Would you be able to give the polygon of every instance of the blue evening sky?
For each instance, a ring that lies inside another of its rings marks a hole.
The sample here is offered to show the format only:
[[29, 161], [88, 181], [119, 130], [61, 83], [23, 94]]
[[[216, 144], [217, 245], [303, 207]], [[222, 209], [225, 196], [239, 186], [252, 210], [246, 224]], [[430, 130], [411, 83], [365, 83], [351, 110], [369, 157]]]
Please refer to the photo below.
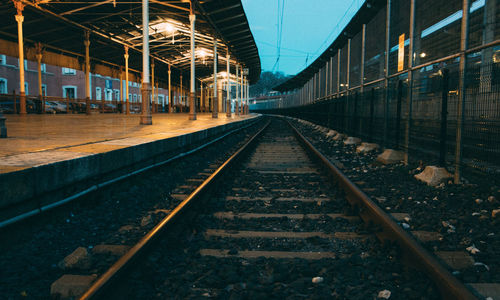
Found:
[[[295, 75], [311, 63], [331, 44], [362, 4], [364, 0], [241, 0], [259, 51], [263, 71], [281, 71], [288, 75]], [[280, 59], [276, 65], [277, 55], [278, 1], [283, 14]]]

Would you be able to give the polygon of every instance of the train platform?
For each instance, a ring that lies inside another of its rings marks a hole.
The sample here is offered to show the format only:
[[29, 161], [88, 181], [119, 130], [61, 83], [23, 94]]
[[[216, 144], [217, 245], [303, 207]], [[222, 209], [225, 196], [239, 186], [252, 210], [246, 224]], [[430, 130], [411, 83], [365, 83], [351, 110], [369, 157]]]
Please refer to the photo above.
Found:
[[226, 124], [256, 117], [254, 114], [239, 116], [226, 117], [225, 113], [220, 113], [218, 119], [213, 119], [211, 114], [197, 114], [197, 121], [188, 120], [187, 114], [158, 114], [153, 116], [153, 125], [149, 126], [139, 125], [139, 115], [132, 115], [128, 116], [112, 114], [80, 115], [28, 115], [24, 117], [17, 115], [7, 115], [8, 138], [0, 141], [0, 173], [6, 173], [57, 162], [111, 151], [204, 130]]
[[[54, 195], [54, 190], [63, 190], [72, 185], [78, 184], [77, 188], [73, 187], [70, 191], [75, 192], [88, 187], [90, 178], [94, 183], [102, 182], [164, 160], [194, 144], [200, 143], [217, 137], [229, 131], [254, 121], [261, 115], [255, 114], [228, 117], [222, 112], [216, 120], [209, 113], [199, 113], [195, 121], [188, 120], [188, 114], [153, 114], [153, 125], [139, 125], [139, 115], [117, 115], [113, 114], [81, 115], [7, 115], [6, 125], [8, 129], [8, 138], [0, 140], [0, 210], [26, 202], [33, 202], [28, 205], [28, 209], [35, 209], [55, 200], [45, 199], [45, 195]], [[66, 196], [69, 191], [63, 191], [61, 197]], [[15, 209], [18, 213], [26, 209]]]

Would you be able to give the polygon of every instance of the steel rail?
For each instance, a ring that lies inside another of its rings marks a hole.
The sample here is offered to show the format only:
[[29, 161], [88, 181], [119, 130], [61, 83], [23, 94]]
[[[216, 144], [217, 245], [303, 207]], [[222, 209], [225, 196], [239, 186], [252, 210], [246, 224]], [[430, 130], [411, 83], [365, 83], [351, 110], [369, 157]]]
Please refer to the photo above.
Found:
[[366, 222], [370, 221], [379, 226], [384, 230], [376, 235], [383, 240], [387, 239], [396, 242], [405, 253], [410, 255], [416, 267], [420, 268], [434, 281], [441, 293], [444, 299], [461, 299], [465, 300], [478, 299], [475, 295], [447, 270], [441, 263], [404, 230], [386, 213], [361, 190], [352, 182], [299, 132], [291, 123], [287, 121], [297, 137], [307, 150], [312, 154], [314, 158], [318, 159], [333, 177], [340, 187], [345, 193], [346, 199], [353, 205], [357, 205], [360, 209], [360, 216]]
[[247, 142], [239, 149], [218, 168], [199, 186], [184, 200], [174, 209], [150, 231], [132, 248], [125, 254], [94, 282], [92, 286], [80, 297], [80, 300], [96, 299], [105, 294], [112, 285], [125, 271], [152, 243], [158, 239], [160, 234], [164, 233], [167, 228], [172, 225], [177, 218], [181, 213], [185, 212], [187, 207], [202, 196], [222, 174], [231, 165], [240, 157], [242, 153], [255, 143], [256, 140], [267, 128], [270, 122], [268, 121], [265, 126], [261, 129]]

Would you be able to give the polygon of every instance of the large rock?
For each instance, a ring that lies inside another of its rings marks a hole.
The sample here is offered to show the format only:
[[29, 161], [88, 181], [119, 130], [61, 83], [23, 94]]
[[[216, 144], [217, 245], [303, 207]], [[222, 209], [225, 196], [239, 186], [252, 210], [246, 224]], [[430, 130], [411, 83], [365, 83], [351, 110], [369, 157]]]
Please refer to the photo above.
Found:
[[347, 138], [344, 142], [345, 145], [359, 145], [361, 143], [361, 139], [356, 137], [347, 137]]
[[346, 135], [342, 134], [343, 133], [339, 133], [331, 139], [335, 140], [333, 141], [338, 141], [342, 140], [346, 138]]
[[361, 145], [356, 148], [356, 152], [359, 153], [367, 153], [369, 152], [378, 150], [380, 148], [378, 144], [373, 143], [369, 143], [363, 142]]
[[325, 135], [328, 137], [333, 137], [337, 135], [338, 133], [337, 131], [333, 130], [329, 130], [327, 134]]
[[59, 278], [59, 279], [52, 283], [50, 292], [53, 299], [74, 299], [79, 297], [88, 290], [92, 283], [96, 279], [95, 275], [86, 276], [82, 275], [72, 275], [66, 274]]
[[452, 174], [451, 174], [444, 168], [433, 166], [426, 166], [424, 170], [424, 171], [419, 174], [414, 175], [416, 179], [417, 179], [426, 183], [431, 186], [436, 186], [447, 179], [452, 177]]
[[91, 263], [91, 259], [89, 254], [86, 248], [82, 247], [78, 247], [77, 249], [73, 251], [70, 255], [66, 256], [60, 263], [59, 261], [59, 267], [62, 269], [87, 269], [90, 267]]
[[384, 152], [377, 157], [377, 161], [384, 164], [389, 164], [398, 163], [404, 160], [404, 153], [400, 151], [398, 151], [391, 149], [386, 149]]

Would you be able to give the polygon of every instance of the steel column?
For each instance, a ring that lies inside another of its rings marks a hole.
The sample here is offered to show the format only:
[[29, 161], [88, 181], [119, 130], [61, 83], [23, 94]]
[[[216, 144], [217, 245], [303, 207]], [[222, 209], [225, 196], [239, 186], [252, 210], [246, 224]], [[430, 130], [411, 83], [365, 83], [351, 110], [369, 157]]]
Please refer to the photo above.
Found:
[[240, 108], [244, 107], [243, 106], [243, 66], [240, 66], [240, 87], [241, 101]]
[[236, 115], [239, 116], [240, 114], [239, 107], [240, 103], [239, 105], [240, 98], [239, 93], [240, 86], [239, 85], [239, 65], [236, 65], [236, 107], [235, 105]]
[[191, 65], [190, 76], [191, 74], [190, 82], [189, 109], [189, 120], [197, 120], [196, 111], [195, 99], [196, 95], [195, 78], [195, 24], [196, 16], [194, 13], [193, 4], [191, 0], [190, 4], [191, 12], [189, 16], [190, 23], [191, 27], [191, 37], [190, 41], [191, 55]]
[[413, 71], [412, 71], [414, 59], [413, 51], [414, 45], [415, 10], [416, 0], [411, 0], [410, 8], [410, 12], [409, 45], [409, 59], [408, 82], [408, 89], [407, 112], [407, 116], [405, 129], [404, 162], [407, 166], [409, 161], [409, 153], [410, 133], [412, 118], [412, 112], [413, 78]]
[[365, 55], [365, 49], [366, 43], [365, 45], [366, 39], [366, 24], [363, 24], [362, 31], [362, 36], [361, 55], [360, 75], [360, 82], [361, 86], [360, 91], [362, 94], [364, 90], [364, 75]]
[[172, 98], [171, 81], [171, 66], [169, 63], [168, 68], [168, 112], [171, 113], [172, 113]]
[[155, 107], [156, 101], [155, 96], [157, 93], [157, 89], [155, 94], [155, 77], [154, 79], [155, 71], [155, 67], [154, 58], [152, 58], [151, 61], [152, 61], [151, 66], [151, 86], [152, 90], [151, 105], [151, 109], [152, 113], [155, 113]]
[[214, 93], [213, 91], [212, 105], [213, 109], [212, 110], [212, 118], [218, 118], [218, 103], [217, 95], [218, 97], [217, 87], [218, 89], [217, 82], [217, 67], [218, 62], [217, 45], [217, 41], [214, 37], [214, 48], [213, 52], [214, 57], [213, 76], [213, 87]]
[[140, 120], [141, 125], [152, 125], [152, 120], [149, 102], [151, 97], [151, 89], [149, 69], [149, 0], [142, 0], [142, 19], [143, 23], [142, 26], [143, 40], [142, 59], [143, 67], [142, 71], [143, 78], [141, 91], [142, 93], [142, 110]]
[[129, 81], [128, 62], [129, 55], [128, 52], [128, 48], [129, 47], [125, 46], [125, 52], [124, 56], [125, 60], [125, 79], [126, 83], [125, 88], [126, 98], [126, 109], [125, 111], [127, 115], [130, 114], [129, 95]]
[[384, 143], [387, 148], [388, 144], [388, 124], [389, 102], [389, 63], [390, 41], [390, 28], [391, 0], [387, 0], [386, 17], [386, 29], [385, 52], [385, 63], [384, 78], [385, 76], [384, 83], [385, 91], [384, 120]]
[[340, 59], [341, 54], [341, 50], [339, 47], [337, 54], [337, 98], [341, 97], [340, 96], [340, 69], [341, 57]]
[[25, 5], [20, 1], [15, 0], [14, 4], [17, 10], [17, 14], [15, 17], [18, 26], [18, 35], [19, 57], [19, 61], [20, 95], [20, 114], [23, 115], [27, 114], [26, 107], [26, 102], [25, 87], [24, 83], [25, 83], [24, 69], [25, 67], [24, 62], [24, 58], [23, 29], [22, 24], [24, 20], [24, 16], [22, 14]]
[[231, 92], [230, 73], [230, 59], [229, 50], [227, 50], [226, 59], [226, 63], [227, 83], [227, 92], [226, 111], [226, 115], [227, 117], [231, 117]]
[[465, 108], [466, 92], [465, 79], [467, 64], [467, 58], [466, 51], [468, 47], [468, 42], [469, 34], [468, 30], [470, 6], [470, 0], [463, 0], [463, 4], [462, 11], [463, 11], [461, 27], [460, 59], [459, 70], [459, 101], [457, 105], [457, 125], [456, 138], [455, 161], [455, 167], [454, 180], [455, 184], [459, 184], [461, 175], [462, 149], [462, 135], [464, 127], [465, 116], [464, 112]]

